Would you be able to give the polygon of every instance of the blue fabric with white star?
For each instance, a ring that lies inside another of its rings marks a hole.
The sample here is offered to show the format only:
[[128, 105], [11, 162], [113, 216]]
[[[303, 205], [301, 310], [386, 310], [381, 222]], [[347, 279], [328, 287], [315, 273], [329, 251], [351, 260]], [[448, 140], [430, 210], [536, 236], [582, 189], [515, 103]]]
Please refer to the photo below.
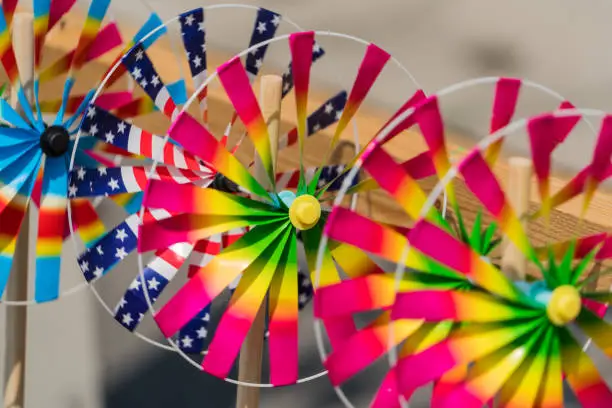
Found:
[[137, 248], [137, 237], [128, 224], [137, 225], [139, 217], [135, 214], [129, 217], [123, 222], [108, 232], [87, 250], [79, 256], [78, 263], [85, 279], [89, 282], [104, 275]]
[[122, 149], [128, 152], [129, 138], [132, 125], [107, 111], [94, 105], [89, 105], [87, 112], [82, 121], [81, 128], [90, 135], [109, 144], [113, 145]]
[[142, 44], [137, 44], [123, 57], [122, 62], [132, 77], [154, 102], [157, 98], [162, 89], [166, 88], [144, 48]]
[[201, 7], [187, 12], [180, 15], [179, 20], [181, 28], [182, 39], [185, 51], [186, 51], [190, 69], [193, 78], [201, 74], [207, 69], [206, 46], [204, 20], [204, 11]]
[[124, 181], [121, 167], [100, 167], [98, 168], [82, 168], [74, 169], [70, 174], [70, 184], [69, 189], [70, 197], [89, 197], [114, 195], [133, 192], [133, 186], [130, 188], [127, 187]]
[[[262, 42], [272, 39], [275, 35], [281, 19], [281, 15], [260, 7], [257, 14], [249, 45], [249, 48]], [[246, 59], [245, 68], [248, 73], [254, 76], [258, 75], [260, 69], [264, 60], [268, 45], [263, 45], [247, 55]]]

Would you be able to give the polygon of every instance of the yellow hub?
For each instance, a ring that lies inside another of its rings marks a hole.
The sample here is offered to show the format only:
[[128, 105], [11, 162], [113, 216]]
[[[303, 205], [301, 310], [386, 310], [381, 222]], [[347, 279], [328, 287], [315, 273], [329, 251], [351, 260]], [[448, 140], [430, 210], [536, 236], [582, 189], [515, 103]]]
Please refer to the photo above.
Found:
[[568, 285], [564, 285], [553, 290], [547, 308], [547, 315], [552, 323], [557, 326], [563, 326], [575, 320], [579, 313], [580, 313], [582, 304], [580, 295], [578, 291], [575, 287]]
[[301, 195], [293, 201], [289, 209], [289, 217], [294, 227], [301, 230], [308, 230], [315, 226], [319, 220], [321, 215], [321, 209], [320, 204], [316, 198], [310, 195]]

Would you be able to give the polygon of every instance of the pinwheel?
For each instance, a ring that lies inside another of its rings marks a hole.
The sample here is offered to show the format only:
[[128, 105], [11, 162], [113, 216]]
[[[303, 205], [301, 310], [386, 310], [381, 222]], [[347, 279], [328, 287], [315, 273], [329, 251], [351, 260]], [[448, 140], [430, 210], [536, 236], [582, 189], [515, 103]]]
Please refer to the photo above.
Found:
[[[93, 89], [83, 95], [72, 92], [79, 73], [88, 63], [96, 61], [121, 45], [122, 41], [116, 22], [103, 23], [110, 5], [110, 0], [92, 0], [76, 47], [48, 65], [42, 63], [47, 36], [74, 7], [76, 0], [33, 0], [32, 5], [34, 16], [34, 78], [32, 86], [33, 101], [29, 101], [24, 86], [20, 82], [12, 41], [11, 26], [17, 1], [4, 1], [0, 15], [0, 34], [3, 39], [0, 48], [0, 58], [7, 75], [11, 93], [16, 94], [19, 103], [18, 110], [13, 109], [5, 98], [0, 99], [0, 118], [5, 126], [0, 129], [0, 235], [2, 239], [0, 258], [0, 296], [5, 291], [11, 267], [17, 238], [30, 201], [38, 207], [38, 238], [36, 242], [36, 268], [34, 301], [10, 300], [7, 304], [25, 304], [52, 301], [60, 295], [60, 257], [63, 242], [67, 234], [66, 208], [72, 209], [76, 231], [86, 244], [92, 244], [105, 230], [93, 206], [86, 200], [67, 200], [71, 192], [67, 187], [69, 157], [74, 144], [72, 139], [89, 101], [93, 95]], [[133, 101], [130, 91], [104, 91], [98, 101], [108, 109], [117, 109]], [[56, 100], [39, 98], [41, 87], [53, 86], [53, 80], [59, 77], [65, 79], [61, 98]], [[76, 151], [76, 162], [80, 165], [93, 165], [94, 161], [88, 153], [87, 143], [82, 143], [83, 148]], [[143, 28], [145, 33], [155, 26], [156, 17], [152, 15]]]
[[[116, 197], [123, 201], [127, 194], [141, 194], [150, 179], [202, 187], [208, 186], [234, 194], [241, 191], [207, 161], [190, 151], [182, 141], [171, 136], [170, 143], [164, 146], [163, 138], [127, 122], [119, 112], [112, 113], [94, 99], [81, 125], [81, 129], [109, 147], [104, 151], [142, 161], [123, 166], [108, 159], [103, 167], [76, 168], [71, 171], [70, 186], [74, 199]], [[114, 310], [109, 310], [121, 325], [134, 333], [148, 311], [143, 285], [155, 300], [173, 278], [182, 264], [187, 263], [191, 269], [202, 267], [245, 232], [244, 228], [226, 230], [189, 243], [177, 243], [159, 247], [147, 263], [143, 276], [135, 276]], [[137, 235], [139, 199], [131, 199], [128, 217], [105, 232], [101, 238], [79, 256], [78, 261], [86, 280], [91, 283], [104, 276], [136, 249]], [[219, 124], [208, 120], [208, 87], [201, 87], [208, 75], [205, 18], [211, 18], [207, 9], [217, 9], [223, 6], [211, 6], [185, 12], [168, 24], [179, 22], [185, 55], [188, 59], [193, 84], [198, 90], [199, 117], [206, 127]], [[175, 119], [184, 100], [176, 99], [156, 68], [156, 64], [145, 48], [145, 44], [153, 45], [148, 36], [135, 44], [122, 58], [116, 69], [128, 72], [152, 104], [170, 120]], [[210, 308], [205, 308], [177, 335], [180, 350], [190, 353], [200, 353], [204, 350], [210, 318]], [[341, 90], [308, 116], [306, 135], [313, 135], [336, 122], [347, 100], [347, 93]], [[281, 21], [281, 15], [268, 10], [256, 8], [257, 12], [249, 44], [253, 46], [273, 38]], [[262, 66], [267, 46], [262, 46], [247, 56], [244, 65], [250, 83], [255, 80]], [[297, 188], [296, 171], [284, 171], [275, 175], [278, 187]], [[299, 292], [301, 308], [310, 300], [312, 289], [309, 280], [300, 272]], [[321, 167], [321, 180], [332, 180], [344, 169], [342, 164]], [[294, 145], [297, 140], [297, 130], [293, 129], [283, 136], [278, 145], [282, 148]], [[291, 64], [283, 76], [283, 92], [286, 96], [293, 87]], [[231, 130], [239, 115], [235, 112], [218, 143], [227, 146]], [[174, 214], [157, 210], [144, 213], [144, 220], [161, 220]], [[315, 62], [325, 54], [318, 44], [310, 54], [311, 61]], [[151, 161], [156, 158], [162, 162], [151, 174]], [[306, 169], [310, 175], [317, 169]], [[110, 72], [110, 78], [114, 78], [115, 72]], [[240, 140], [232, 151], [239, 147]], [[246, 6], [225, 6], [250, 8]]]
[[[368, 45], [343, 111], [337, 113], [325, 105], [324, 113], [339, 119], [332, 137], [330, 151], [321, 155], [324, 163], [311, 173], [302, 160], [308, 124], [307, 115], [312, 54], [318, 50], [314, 32], [301, 32], [273, 40], [289, 39], [291, 70], [295, 91], [298, 150], [300, 154], [300, 166], [294, 188], [280, 187], [273, 169], [268, 131], [245, 69], [237, 56], [218, 68], [216, 74], [209, 78], [206, 84], [217, 76], [256, 149], [271, 189], [267, 189], [250, 174], [247, 167], [226, 149], [209, 130], [186, 112], [189, 102], [169, 130], [169, 138], [237, 185], [247, 196], [165, 180], [150, 180], [142, 206], [149, 212], [163, 211], [169, 217], [144, 219], [138, 234], [138, 248], [141, 253], [158, 250], [173, 245], [196, 242], [234, 228], [249, 228], [247, 232], [203, 266], [196, 269], [191, 277], [153, 317], [167, 338], [173, 337], [233, 283], [237, 282], [237, 286], [211, 340], [208, 351], [201, 364], [203, 370], [221, 378], [227, 377], [259, 308], [266, 308], [269, 321], [270, 382], [273, 386], [288, 385], [298, 381], [298, 329], [297, 250], [298, 232], [302, 239], [311, 271], [327, 213], [323, 203], [334, 196], [330, 187], [343, 179], [345, 172], [339, 172], [335, 178], [326, 182], [322, 178], [325, 163], [391, 56], [374, 44]], [[326, 251], [325, 283], [339, 281], [339, 275], [330, 252]], [[355, 328], [351, 321], [337, 322], [334, 341], [340, 341]], [[256, 46], [244, 51], [242, 55], [258, 52]], [[179, 196], [181, 200], [168, 199]]]
[[[420, 317], [408, 318], [412, 311], [428, 307], [435, 311], [436, 307], [428, 302], [413, 306], [421, 300], [409, 296], [425, 291], [479, 295], [482, 290], [491, 290], [499, 296], [508, 295], [507, 302], [523, 301], [524, 297], [492, 262], [492, 252], [498, 239], [497, 230], [525, 248], [521, 225], [506, 203], [496, 196], [501, 190], [489, 168], [494, 165], [501, 149], [503, 140], [492, 143], [482, 155], [482, 161], [470, 168], [468, 164], [476, 160], [473, 152], [460, 162], [460, 172], [466, 185], [489, 214], [485, 217], [479, 211], [470, 233], [459, 209], [459, 195], [454, 184], [447, 184], [443, 189], [457, 219], [457, 228], [449, 220], [444, 220], [416, 181], [421, 175], [437, 175], [440, 179], [452, 168], [445, 139], [445, 128], [439, 105], [441, 97], [451, 92], [480, 84], [494, 82], [496, 86], [490, 128], [491, 132], [504, 128], [512, 119], [521, 87], [545, 88], [527, 81], [505, 78], [484, 78], [452, 86], [428, 98], [424, 98], [412, 109], [403, 109], [382, 129], [351, 171], [365, 170], [373, 179], [361, 182], [362, 188], [376, 184], [386, 191], [417, 224], [412, 229], [401, 231], [341, 206], [342, 193], [354, 191], [356, 187], [344, 186], [340, 191], [327, 221], [321, 246], [336, 246], [341, 251], [362, 254], [364, 272], [360, 277], [317, 289], [315, 316], [323, 321], [375, 311], [380, 311], [380, 316], [326, 356], [324, 362], [334, 386], [340, 386], [390, 351], [399, 353], [399, 363], [391, 367], [372, 402], [375, 407], [400, 407], [399, 396], [409, 399], [418, 386], [435, 380], [434, 401], [439, 401], [448, 383], [461, 377], [465, 365], [458, 364], [453, 371], [442, 371], [422, 382], [411, 382], [403, 377], [425, 371], [432, 360], [422, 365], [409, 364], [412, 358], [427, 349], [438, 347], [454, 336], [458, 326], [453, 324], [453, 318], [428, 321]], [[549, 179], [551, 154], [571, 131], [578, 121], [577, 117], [568, 117], [554, 127], [531, 129], [530, 138], [536, 174], [541, 174], [540, 187], [543, 192]], [[403, 129], [418, 123], [429, 149], [414, 167], [398, 164], [386, 150], [386, 143]], [[378, 267], [368, 255], [382, 258], [409, 269], [400, 279]], [[422, 235], [419, 228], [424, 225], [434, 228], [437, 235]], [[553, 91], [547, 91], [551, 96], [562, 100], [561, 110], [573, 107]], [[487, 314], [489, 309], [478, 304], [475, 308]], [[584, 267], [572, 270], [579, 275], [584, 272]], [[499, 285], [495, 291], [486, 285]], [[477, 350], [479, 343], [471, 345]]]

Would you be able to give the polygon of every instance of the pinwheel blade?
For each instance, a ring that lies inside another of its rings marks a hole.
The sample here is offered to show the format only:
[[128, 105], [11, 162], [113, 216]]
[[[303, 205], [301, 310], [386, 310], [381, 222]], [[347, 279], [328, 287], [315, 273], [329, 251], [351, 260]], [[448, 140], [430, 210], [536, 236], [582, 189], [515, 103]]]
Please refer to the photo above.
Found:
[[39, 207], [38, 228], [38, 237], [36, 245], [36, 267], [35, 290], [35, 301], [40, 302], [50, 301], [57, 298], [59, 294], [60, 280], [61, 254], [65, 228], [66, 207], [68, 203], [66, 186], [68, 179], [65, 158], [61, 157], [56, 158], [46, 157], [44, 164], [44, 169], [42, 185], [42, 194]]
[[[180, 15], [179, 19], [181, 26], [181, 31], [183, 44], [189, 63], [190, 70], [194, 88], [198, 90], [200, 89], [207, 77], [206, 35], [205, 24], [205, 14], [203, 8], [199, 8], [184, 13]], [[207, 86], [199, 92], [197, 96], [201, 113], [205, 123], [208, 123], [207, 112]]]
[[264, 119], [256, 97], [253, 91], [246, 71], [239, 58], [234, 58], [220, 66], [217, 70], [220, 80], [239, 117], [244, 124], [248, 132], [248, 136], [252, 142], [261, 160], [269, 180], [273, 187], [275, 183], [269, 134], [268, 133], [268, 127]]
[[276, 386], [295, 384], [298, 379], [298, 311], [299, 307], [298, 296], [298, 274], [297, 241], [295, 233], [291, 233], [284, 244], [284, 250], [271, 283], [269, 291], [269, 334], [270, 382]]
[[[259, 252], [255, 257], [243, 258], [243, 262], [236, 262], [244, 267], [240, 281], [221, 320], [203, 361], [202, 366], [204, 370], [221, 378], [225, 378], [229, 373], [259, 309], [264, 306], [264, 300], [276, 273], [283, 259], [283, 254], [286, 249], [290, 251], [286, 246], [290, 241], [290, 236], [295, 233], [281, 223], [278, 228], [268, 231], [272, 237], [255, 245], [262, 247], [261, 252], [250, 246], [238, 249], [236, 251], [249, 250], [254, 255]], [[232, 246], [228, 248], [220, 255], [212, 260], [210, 265], [223, 258], [226, 252], [236, 246], [241, 247], [241, 240], [248, 238], [249, 234], [256, 233], [258, 229], [256, 228], [246, 234]], [[284, 356], [289, 360], [298, 357]], [[209, 298], [213, 299], [218, 293]], [[295, 292], [295, 285], [291, 288]], [[220, 280], [215, 283], [221, 284]], [[193, 277], [190, 282], [195, 281]], [[233, 271], [228, 275], [233, 275]]]
[[144, 291], [147, 290], [152, 305], [155, 305], [156, 300], [174, 277], [193, 249], [193, 245], [181, 243], [156, 252], [154, 258], [149, 262], [143, 270], [142, 276], [139, 274], [134, 278], [115, 309], [115, 320], [130, 331], [134, 331], [142, 320], [149, 310]]
[[570, 387], [582, 406], [586, 408], [591, 408], [609, 406], [612, 402], [612, 393], [608, 386], [593, 363], [591, 359], [582, 349], [566, 329], [560, 329], [559, 333], [561, 344], [562, 365], [566, 380]]
[[[420, 320], [410, 320], [393, 322], [393, 330], [390, 330], [388, 319], [381, 319], [363, 329], [358, 331], [355, 335], [345, 341], [341, 347], [333, 350], [324, 363], [329, 372], [329, 377], [332, 385], [337, 386], [345, 382], [364, 369], [386, 353], [390, 348], [398, 345], [417, 330], [424, 323]], [[394, 337], [390, 337], [392, 331]]]
[[136, 249], [137, 241], [137, 231], [140, 218], [136, 213], [127, 218], [121, 223], [109, 231], [92, 245], [78, 257], [78, 262], [81, 270], [85, 278], [88, 282], [101, 277], [107, 273], [116, 265]]
[[122, 62], [132, 77], [155, 104], [155, 106], [169, 118], [173, 121], [178, 114], [179, 110], [167, 87], [161, 79], [147, 53], [143, 44], [137, 44], [122, 58]]
[[525, 257], [536, 265], [540, 264], [530, 243], [521, 222], [508, 201], [501, 186], [490, 168], [479, 151], [475, 150], [462, 161], [460, 167], [460, 171], [464, 178], [466, 185], [495, 219], [505, 234], [525, 256]]
[[261, 255], [287, 228], [287, 221], [275, 223], [267, 228], [255, 228], [248, 232], [209, 263], [198, 271], [170, 300], [154, 317], [164, 335], [168, 338], [177, 332], [226, 288], [236, 278], [259, 259]]
[[180, 115], [174, 122], [168, 132], [171, 137], [191, 152], [209, 164], [217, 171], [248, 191], [270, 202], [269, 194], [255, 179], [242, 164], [238, 161], [236, 157], [226, 150], [224, 146], [204, 127], [198, 123], [195, 119], [185, 112]]
[[447, 320], [461, 322], [474, 322], [479, 323], [532, 318], [542, 314], [542, 309], [522, 307], [502, 301], [490, 294], [473, 291], [427, 290], [399, 293], [393, 306], [392, 319], [423, 319], [427, 321], [442, 321]]

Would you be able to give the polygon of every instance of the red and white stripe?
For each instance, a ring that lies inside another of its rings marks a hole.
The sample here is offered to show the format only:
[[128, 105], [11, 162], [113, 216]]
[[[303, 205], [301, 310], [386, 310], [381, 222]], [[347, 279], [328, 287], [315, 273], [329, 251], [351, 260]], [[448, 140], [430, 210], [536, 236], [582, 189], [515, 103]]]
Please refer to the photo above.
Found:
[[279, 138], [278, 146], [279, 150], [293, 145], [297, 143], [298, 137], [298, 132], [296, 127], [289, 132], [283, 135]]
[[[278, 173], [276, 175], [276, 185], [277, 189], [288, 188], [297, 188], [298, 186], [300, 174], [300, 169]], [[306, 169], [305, 178], [308, 183], [313, 177], [317, 169], [316, 167]]]
[[167, 165], [185, 169], [204, 171], [210, 169], [198, 160], [195, 156], [170, 142], [164, 144], [164, 138], [146, 131], [136, 126], [132, 125], [129, 133], [127, 150], [131, 153], [159, 160], [163, 163]]
[[185, 262], [192, 252], [193, 248], [193, 245], [186, 243], [177, 243], [167, 248], [156, 251], [154, 259], [147, 264], [147, 267], [152, 269], [169, 281], [173, 279], [180, 268]]
[[[208, 124], [208, 114], [207, 96], [208, 92], [207, 91], [207, 86], [201, 90], [201, 91], [197, 96], [199, 103], [200, 112], [201, 112], [204, 124]], [[208, 76], [207, 70], [205, 70], [193, 77], [194, 85], [195, 89], [199, 89], [203, 85], [205, 81]]]
[[[205, 187], [213, 181], [214, 177], [214, 173], [208, 170], [204, 171], [194, 171], [172, 167], [165, 167], [157, 166], [150, 178], [154, 180], [173, 181], [179, 184], [185, 184], [199, 182], [198, 185]], [[121, 167], [122, 179], [128, 193], [144, 191], [149, 180], [150, 167]]]
[[158, 93], [155, 99], [154, 103], [166, 116], [170, 117], [173, 122], [180, 112], [176, 105], [172, 99], [166, 87], [163, 87]]

